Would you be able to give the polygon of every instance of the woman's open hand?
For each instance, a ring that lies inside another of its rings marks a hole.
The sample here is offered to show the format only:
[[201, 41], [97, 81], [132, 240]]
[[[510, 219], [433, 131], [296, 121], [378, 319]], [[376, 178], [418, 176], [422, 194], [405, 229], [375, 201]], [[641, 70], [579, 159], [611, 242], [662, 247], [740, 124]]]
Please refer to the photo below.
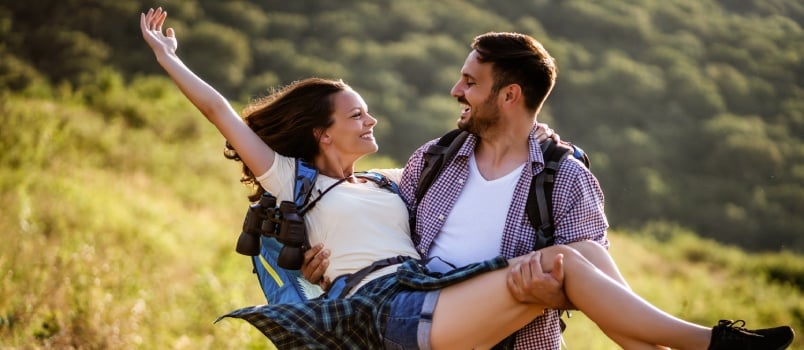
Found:
[[167, 16], [167, 12], [163, 11], [161, 7], [155, 10], [151, 9], [146, 13], [142, 13], [140, 23], [143, 36], [147, 44], [151, 47], [155, 54], [159, 55], [160, 53], [169, 54], [175, 54], [178, 43], [173, 29], [169, 27], [163, 35], [162, 28], [163, 24]]

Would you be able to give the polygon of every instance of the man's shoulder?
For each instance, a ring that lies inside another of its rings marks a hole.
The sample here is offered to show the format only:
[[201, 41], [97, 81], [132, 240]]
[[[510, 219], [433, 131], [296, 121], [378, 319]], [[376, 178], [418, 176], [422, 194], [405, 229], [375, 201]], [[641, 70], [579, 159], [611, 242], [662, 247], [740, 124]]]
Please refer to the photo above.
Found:
[[430, 146], [437, 143], [438, 139], [434, 139], [424, 143], [424, 144], [420, 146], [413, 152], [409, 158], [405, 167], [405, 171], [414, 170], [421, 171], [421, 164], [425, 153]]
[[[409, 166], [416, 166], [418, 163], [419, 165], [417, 169], [420, 170], [421, 165], [420, 164], [423, 160], [424, 154], [428, 152], [433, 146], [438, 145], [438, 142], [448, 134], [443, 134], [436, 138], [430, 140], [426, 142], [417, 148], [412, 154], [409, 158], [407, 164], [406, 168]], [[471, 138], [472, 134], [468, 137]]]
[[589, 170], [582, 161], [576, 158], [570, 154], [563, 158], [559, 164], [559, 171], [582, 172], [590, 172]]
[[401, 191], [406, 200], [410, 200], [410, 197], [417, 186], [417, 183], [424, 166], [424, 154], [430, 146], [436, 143], [438, 139], [434, 139], [425, 143], [415, 150], [409, 158], [402, 172], [400, 181]]
[[441, 137], [439, 137], [430, 140], [421, 145], [417, 150], [417, 152], [424, 152], [433, 145], [437, 144]]

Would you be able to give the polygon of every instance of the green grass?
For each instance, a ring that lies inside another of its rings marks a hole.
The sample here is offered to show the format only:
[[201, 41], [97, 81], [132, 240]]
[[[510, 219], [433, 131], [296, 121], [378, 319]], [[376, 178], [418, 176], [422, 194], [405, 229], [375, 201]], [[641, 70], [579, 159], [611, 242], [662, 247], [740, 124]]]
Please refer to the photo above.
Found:
[[[214, 325], [215, 317], [238, 307], [264, 302], [248, 259], [234, 252], [234, 245], [246, 207], [245, 190], [238, 182], [239, 165], [222, 158], [222, 139], [213, 128], [161, 80], [147, 80], [127, 90], [113, 82], [91, 99], [84, 93], [63, 93], [53, 99], [0, 95], [0, 144], [5, 152], [0, 153], [0, 230], [4, 242], [0, 246], [0, 348], [150, 349], [163, 348], [185, 349], [266, 348], [266, 338], [244, 322], [226, 320]], [[720, 318], [744, 318], [752, 327], [791, 324], [800, 332], [804, 327], [804, 257], [790, 253], [754, 255], [699, 239], [680, 228], [658, 224], [637, 232], [612, 232], [612, 253], [635, 291], [664, 310], [694, 322], [712, 326]], [[579, 313], [573, 314], [565, 337], [571, 349], [611, 349], [617, 347]], [[373, 161], [386, 167], [387, 159], [377, 158]], [[661, 233], [657, 239], [647, 235], [654, 232]]]

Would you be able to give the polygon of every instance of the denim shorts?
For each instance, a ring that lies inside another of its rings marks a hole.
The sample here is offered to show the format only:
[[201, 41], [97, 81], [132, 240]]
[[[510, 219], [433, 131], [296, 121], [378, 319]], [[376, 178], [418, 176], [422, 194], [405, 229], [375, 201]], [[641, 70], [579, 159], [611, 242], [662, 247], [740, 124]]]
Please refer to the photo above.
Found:
[[385, 348], [395, 350], [420, 349], [429, 350], [432, 321], [432, 316], [441, 290], [426, 291], [416, 290], [405, 290], [396, 295], [391, 305], [383, 338]]

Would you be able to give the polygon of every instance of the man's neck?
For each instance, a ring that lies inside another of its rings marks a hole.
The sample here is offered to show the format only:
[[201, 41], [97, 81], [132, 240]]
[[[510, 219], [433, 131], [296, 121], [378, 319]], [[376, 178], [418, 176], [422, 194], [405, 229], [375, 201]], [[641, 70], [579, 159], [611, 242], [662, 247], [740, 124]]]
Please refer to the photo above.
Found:
[[475, 156], [480, 173], [487, 180], [493, 180], [510, 173], [511, 171], [527, 161], [529, 157], [529, 148], [528, 139], [533, 125], [523, 125], [525, 124], [504, 128], [496, 128], [483, 133], [482, 135], [477, 135], [479, 139], [475, 151]]

